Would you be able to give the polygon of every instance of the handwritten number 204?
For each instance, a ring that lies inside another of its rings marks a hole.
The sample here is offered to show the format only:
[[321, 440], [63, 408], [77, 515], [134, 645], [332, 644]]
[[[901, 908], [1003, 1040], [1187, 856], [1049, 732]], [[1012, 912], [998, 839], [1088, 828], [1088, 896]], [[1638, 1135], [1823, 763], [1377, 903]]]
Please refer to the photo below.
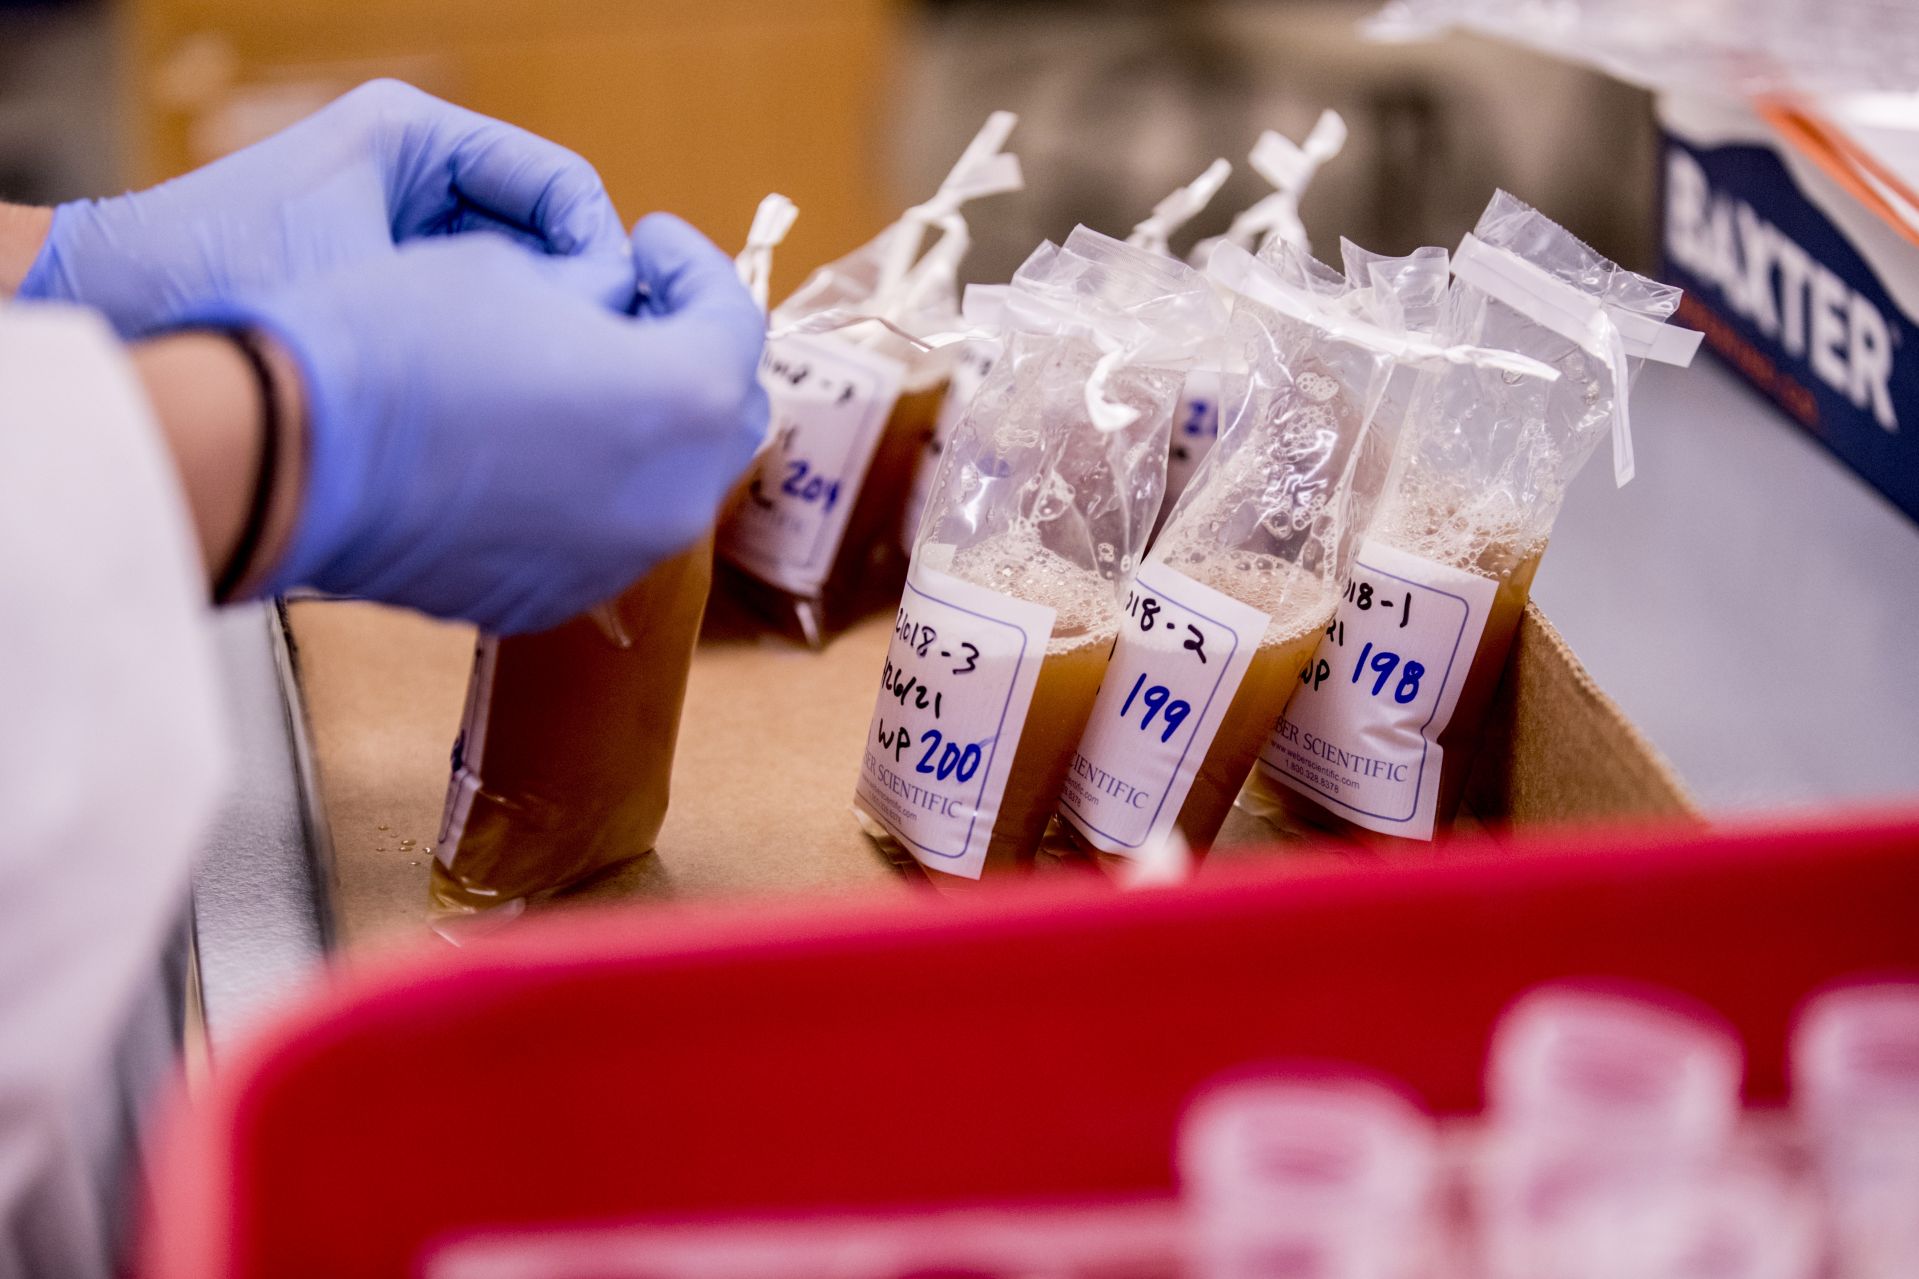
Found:
[[1370, 692], [1373, 697], [1380, 696], [1395, 670], [1399, 669], [1400, 677], [1393, 689], [1393, 700], [1400, 704], [1410, 703], [1418, 696], [1420, 683], [1425, 671], [1423, 664], [1413, 660], [1403, 662], [1399, 654], [1384, 650], [1375, 653], [1371, 642], [1364, 645], [1355, 664], [1350, 682], [1357, 684], [1368, 670], [1377, 675]]
[[814, 471], [809, 461], [788, 459], [785, 463], [787, 473], [779, 491], [804, 503], [821, 502], [824, 511], [830, 512], [836, 507], [840, 494], [840, 483]]

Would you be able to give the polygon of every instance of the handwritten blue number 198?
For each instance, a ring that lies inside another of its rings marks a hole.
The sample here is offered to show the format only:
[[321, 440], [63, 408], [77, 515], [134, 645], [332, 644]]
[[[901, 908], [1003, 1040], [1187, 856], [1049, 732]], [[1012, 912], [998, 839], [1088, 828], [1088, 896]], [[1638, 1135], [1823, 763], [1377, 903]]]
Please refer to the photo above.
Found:
[[[1374, 653], [1372, 643], [1368, 642], [1364, 646], [1356, 661], [1350, 682], [1358, 684], [1364, 671], [1369, 669], [1377, 674], [1369, 695], [1376, 697], [1380, 695], [1396, 668], [1400, 667], [1401, 659], [1399, 654], [1384, 650]], [[1412, 702], [1418, 695], [1420, 682], [1425, 672], [1424, 666], [1417, 661], [1407, 660], [1400, 672], [1400, 678], [1392, 693], [1396, 703], [1405, 704]]]

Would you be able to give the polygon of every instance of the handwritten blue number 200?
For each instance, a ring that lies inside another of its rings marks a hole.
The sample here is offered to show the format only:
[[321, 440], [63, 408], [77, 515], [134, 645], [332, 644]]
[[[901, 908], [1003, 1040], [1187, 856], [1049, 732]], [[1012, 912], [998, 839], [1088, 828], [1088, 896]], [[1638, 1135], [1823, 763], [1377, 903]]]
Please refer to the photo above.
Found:
[[[975, 775], [982, 761], [981, 747], [977, 744], [969, 744], [962, 747], [950, 742], [943, 743], [942, 735], [936, 728], [925, 732], [921, 738], [929, 744], [925, 752], [914, 768], [917, 773], [934, 775], [940, 782], [955, 777], [963, 784]], [[935, 762], [936, 752], [940, 758]]]
[[1121, 719], [1125, 719], [1137, 699], [1144, 705], [1145, 712], [1138, 726], [1143, 731], [1148, 731], [1156, 714], [1161, 717], [1163, 727], [1160, 735], [1163, 743], [1168, 741], [1191, 712], [1190, 704], [1186, 700], [1172, 698], [1170, 689], [1163, 685], [1156, 684], [1141, 691], [1147, 675], [1140, 673], [1120, 710]]
[[1403, 705], [1411, 702], [1418, 696], [1420, 683], [1426, 669], [1420, 662], [1411, 660], [1405, 661], [1402, 669], [1400, 654], [1384, 650], [1374, 653], [1373, 646], [1369, 641], [1363, 648], [1356, 661], [1350, 682], [1356, 684], [1360, 682], [1363, 673], [1370, 669], [1377, 676], [1370, 691], [1372, 696], [1379, 697], [1396, 668], [1400, 668], [1400, 678], [1393, 691], [1394, 701]]

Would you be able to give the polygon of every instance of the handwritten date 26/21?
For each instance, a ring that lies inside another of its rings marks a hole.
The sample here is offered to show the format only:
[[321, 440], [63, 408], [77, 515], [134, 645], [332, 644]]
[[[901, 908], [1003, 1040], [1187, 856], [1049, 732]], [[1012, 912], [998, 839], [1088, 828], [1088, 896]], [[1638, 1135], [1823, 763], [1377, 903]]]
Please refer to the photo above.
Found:
[[[930, 775], [940, 782], [955, 778], [962, 783], [972, 780], [983, 760], [983, 744], [947, 741], [939, 728], [926, 728], [919, 733], [918, 742], [925, 744], [925, 751], [914, 766], [914, 772]], [[882, 690], [910, 710], [929, 711], [936, 720], [943, 713], [943, 693], [930, 688], [915, 675], [910, 675], [893, 664], [889, 658], [883, 669]], [[883, 715], [878, 722], [877, 741], [881, 749], [890, 752], [895, 763], [900, 763], [916, 743], [913, 730], [903, 723], [889, 727]]]

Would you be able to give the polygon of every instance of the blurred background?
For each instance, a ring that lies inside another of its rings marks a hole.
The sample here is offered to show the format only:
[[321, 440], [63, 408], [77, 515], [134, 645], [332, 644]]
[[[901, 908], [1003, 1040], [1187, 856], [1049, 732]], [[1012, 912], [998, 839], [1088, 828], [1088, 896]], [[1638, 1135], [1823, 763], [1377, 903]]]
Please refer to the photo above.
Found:
[[1232, 213], [1268, 190], [1243, 160], [1262, 128], [1302, 139], [1323, 106], [1345, 115], [1352, 140], [1309, 190], [1302, 214], [1320, 256], [1336, 258], [1340, 233], [1385, 253], [1459, 241], [1496, 185], [1511, 189], [1631, 267], [1651, 266], [1655, 141], [1648, 94], [1512, 45], [1461, 34], [1414, 44], [1369, 43], [1357, 31], [1378, 0], [1204, 0], [1078, 3], [1019, 0], [465, 0], [0, 0], [0, 198], [44, 202], [141, 186], [195, 166], [281, 127], [363, 80], [386, 74], [561, 140], [591, 159], [629, 220], [654, 207], [680, 211], [729, 248], [741, 242], [758, 198], [772, 188], [794, 197], [803, 214], [777, 264], [775, 298], [931, 191], [990, 109], [1009, 108], [1022, 117], [1011, 146], [1024, 159], [1029, 189], [979, 206], [969, 280], [1004, 279], [1041, 238], [1060, 238], [1078, 221], [1122, 236], [1160, 197], [1220, 155], [1237, 165], [1230, 184], [1174, 247], [1223, 230]]

